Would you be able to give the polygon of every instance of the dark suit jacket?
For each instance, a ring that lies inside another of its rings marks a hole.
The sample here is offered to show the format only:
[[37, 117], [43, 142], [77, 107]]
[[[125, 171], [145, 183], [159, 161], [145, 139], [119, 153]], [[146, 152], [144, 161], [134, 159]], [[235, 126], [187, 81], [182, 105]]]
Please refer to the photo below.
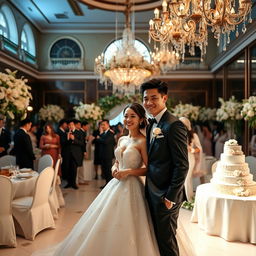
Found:
[[75, 137], [75, 139], [73, 140], [67, 140], [67, 153], [72, 155], [76, 162], [77, 166], [82, 166], [83, 158], [83, 147], [84, 149], [83, 137], [80, 131], [79, 130], [75, 130], [73, 133]]
[[80, 131], [82, 135], [83, 139], [84, 146], [83, 147], [83, 152], [86, 152], [86, 145], [87, 143], [86, 142], [87, 132], [81, 129]]
[[95, 143], [99, 143], [100, 147], [99, 152], [100, 150], [100, 156], [101, 160], [106, 161], [112, 161], [112, 160], [114, 157], [114, 151], [115, 141], [114, 134], [109, 130], [106, 132], [101, 134], [100, 137], [101, 138], [96, 139]]
[[58, 128], [57, 133], [58, 134], [60, 138], [61, 152], [62, 157], [66, 156], [64, 155], [65, 153], [65, 147], [67, 147], [67, 134], [64, 130], [63, 132], [60, 128]]
[[18, 164], [20, 168], [32, 168], [33, 170], [33, 161], [35, 158], [33, 151], [32, 145], [30, 137], [23, 129], [20, 129], [15, 133], [14, 138], [14, 153], [16, 156], [16, 160], [17, 166]]
[[184, 189], [184, 182], [187, 174], [188, 168], [187, 135], [187, 131], [183, 123], [167, 111], [163, 115], [157, 126], [161, 129], [163, 135], [153, 138], [153, 140], [150, 144], [150, 135], [149, 133], [152, 126], [150, 124], [147, 130], [148, 162], [148, 169], [146, 183], [146, 196], [148, 191], [159, 197], [165, 197], [169, 200], [176, 203], [182, 202], [185, 198]]
[[9, 147], [9, 145], [11, 141], [11, 136], [9, 131], [3, 127], [2, 130], [0, 137], [0, 147], [4, 147], [5, 148], [5, 152], [4, 150], [1, 154], [0, 152], [0, 157], [1, 157], [7, 154], [7, 151]]

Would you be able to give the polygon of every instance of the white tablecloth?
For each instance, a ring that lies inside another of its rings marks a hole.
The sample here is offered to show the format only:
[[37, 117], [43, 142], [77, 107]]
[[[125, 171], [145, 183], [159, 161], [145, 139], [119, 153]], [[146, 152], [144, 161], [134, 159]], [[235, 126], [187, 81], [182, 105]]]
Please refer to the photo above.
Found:
[[211, 184], [209, 183], [198, 186], [196, 193], [195, 203], [191, 219], [192, 222], [198, 222], [199, 225], [207, 234], [220, 236], [221, 237], [228, 241], [236, 241], [256, 243], [256, 196], [252, 197], [239, 197], [235, 196], [218, 194], [212, 190]]
[[85, 160], [84, 158], [83, 162], [83, 166], [78, 168], [78, 173], [77, 177], [78, 179], [78, 183], [82, 183], [86, 181], [93, 180], [95, 175], [93, 160]]
[[13, 199], [19, 198], [20, 197], [29, 196], [33, 195], [34, 190], [36, 181], [38, 176], [38, 172], [34, 172], [32, 173], [33, 177], [26, 179], [15, 178], [11, 178], [12, 183], [13, 187]]

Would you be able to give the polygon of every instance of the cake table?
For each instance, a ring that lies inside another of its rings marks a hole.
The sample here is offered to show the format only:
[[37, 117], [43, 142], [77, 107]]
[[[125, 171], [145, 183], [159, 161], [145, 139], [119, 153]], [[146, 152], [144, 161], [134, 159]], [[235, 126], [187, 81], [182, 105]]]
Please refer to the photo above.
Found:
[[191, 219], [192, 222], [198, 222], [200, 228], [206, 231], [207, 234], [219, 236], [228, 241], [238, 241], [256, 244], [256, 196], [246, 197], [241, 197], [230, 195], [219, 194], [213, 190], [211, 184], [207, 183], [199, 186], [197, 188], [194, 207]]

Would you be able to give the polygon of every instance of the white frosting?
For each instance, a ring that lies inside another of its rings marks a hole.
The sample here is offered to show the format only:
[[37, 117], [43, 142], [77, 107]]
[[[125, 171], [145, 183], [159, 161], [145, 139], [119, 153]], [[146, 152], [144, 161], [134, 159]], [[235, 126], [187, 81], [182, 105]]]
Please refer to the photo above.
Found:
[[224, 153], [222, 153], [221, 156], [221, 162], [222, 162], [228, 165], [229, 164], [241, 164], [245, 162], [245, 155], [228, 155]]
[[250, 174], [244, 177], [237, 176], [239, 177], [233, 176], [224, 176], [217, 172], [213, 174], [213, 180], [215, 180], [220, 183], [225, 184], [241, 185], [241, 186], [245, 185], [249, 185], [253, 183], [253, 176], [254, 175]]

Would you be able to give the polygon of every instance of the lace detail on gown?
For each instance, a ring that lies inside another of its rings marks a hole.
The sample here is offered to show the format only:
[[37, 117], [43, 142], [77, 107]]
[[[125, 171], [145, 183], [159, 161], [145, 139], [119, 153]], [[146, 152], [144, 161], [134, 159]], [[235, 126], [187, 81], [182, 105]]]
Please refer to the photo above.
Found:
[[[48, 255], [65, 256], [121, 256], [159, 256], [158, 247], [155, 238], [151, 221], [150, 215], [144, 194], [144, 185], [139, 177], [129, 176], [125, 179], [120, 181], [114, 178], [110, 181], [96, 198], [63, 242], [53, 247], [32, 255], [36, 256]], [[141, 153], [135, 148], [128, 147], [126, 149], [118, 147], [115, 151], [115, 155], [119, 163], [119, 169], [131, 168], [132, 169], [140, 167], [142, 163]]]

